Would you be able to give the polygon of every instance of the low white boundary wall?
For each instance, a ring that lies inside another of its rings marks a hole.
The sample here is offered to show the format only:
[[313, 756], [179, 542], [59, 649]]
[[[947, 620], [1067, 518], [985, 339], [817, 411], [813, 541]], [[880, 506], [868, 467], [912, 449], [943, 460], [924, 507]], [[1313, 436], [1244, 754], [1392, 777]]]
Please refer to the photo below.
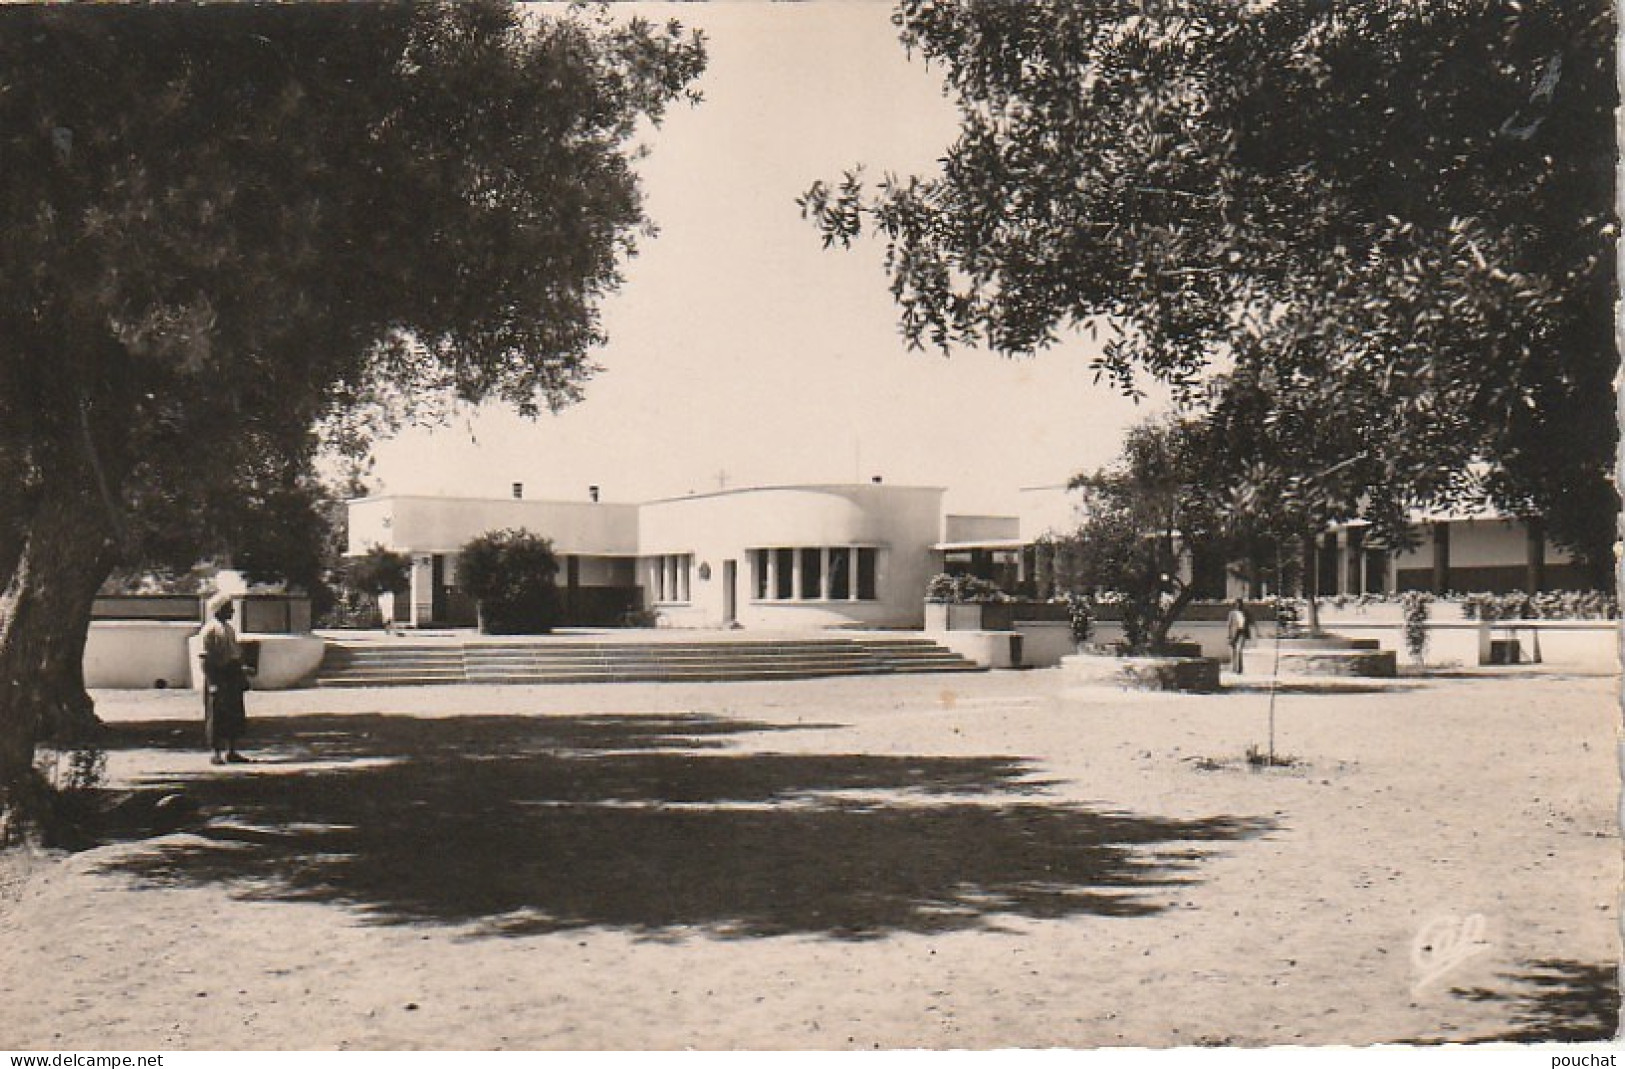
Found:
[[[1520, 663], [1531, 663], [1537, 648], [1542, 665], [1591, 671], [1618, 671], [1621, 663], [1621, 622], [1540, 620], [1487, 623], [1466, 621], [1426, 623], [1427, 640], [1421, 663], [1436, 666], [1473, 666], [1491, 663], [1491, 642], [1516, 639], [1520, 647]], [[1340, 620], [1324, 625], [1326, 629], [1351, 637], [1377, 639], [1383, 649], [1396, 650], [1401, 664], [1415, 663], [1406, 648], [1401, 624]]]
[[[201, 684], [197, 634], [201, 625], [189, 622], [129, 621], [95, 621], [88, 632], [83, 665], [86, 687], [112, 689], [199, 688]], [[263, 634], [240, 635], [242, 641], [259, 645], [259, 671], [252, 684], [257, 689], [275, 690], [301, 686], [314, 676], [325, 652], [325, 640], [313, 635]]]
[[[1547, 620], [1486, 623], [1462, 620], [1428, 621], [1428, 639], [1421, 664], [1437, 667], [1490, 665], [1492, 641], [1518, 640], [1521, 664], [1531, 663], [1538, 645], [1541, 665], [1586, 671], [1613, 672], [1622, 670], [1622, 621]], [[1395, 651], [1401, 665], [1415, 664], [1405, 647], [1403, 625], [1396, 613], [1350, 615], [1322, 612], [1323, 629], [1350, 638], [1376, 639], [1381, 649]], [[1049, 668], [1074, 651], [1069, 625], [1064, 623], [1017, 621], [1014, 631], [1021, 636], [1020, 666]], [[1007, 631], [929, 631], [931, 639], [986, 667], [1011, 667]], [[1174, 624], [1170, 638], [1198, 642], [1204, 656], [1228, 659], [1227, 627], [1224, 621], [1185, 621]], [[1255, 637], [1248, 649], [1249, 667], [1257, 670], [1259, 656], [1268, 656], [1275, 631], [1273, 622], [1255, 622]], [[1118, 643], [1124, 637], [1120, 622], [1102, 621], [1096, 624], [1090, 641], [1102, 644]]]
[[199, 631], [200, 624], [188, 622], [132, 621], [97, 621], [91, 624], [87, 637], [83, 665], [86, 686], [93, 688], [128, 689], [149, 689], [158, 686], [184, 688], [192, 686], [191, 667], [188, 657], [188, 640]]

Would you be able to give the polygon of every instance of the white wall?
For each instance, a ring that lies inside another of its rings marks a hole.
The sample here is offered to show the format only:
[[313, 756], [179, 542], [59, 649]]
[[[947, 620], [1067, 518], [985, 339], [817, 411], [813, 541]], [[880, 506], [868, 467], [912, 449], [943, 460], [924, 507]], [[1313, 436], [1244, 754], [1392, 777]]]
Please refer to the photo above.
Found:
[[[325, 652], [325, 641], [319, 637], [311, 635], [258, 634], [241, 636], [241, 642], [257, 644], [257, 670], [251, 681], [251, 690], [276, 690], [296, 688], [307, 684], [317, 673]], [[190, 686], [201, 691], [203, 683], [201, 638], [195, 636], [188, 641], [188, 654], [190, 662]]]
[[398, 550], [412, 547], [403, 547], [395, 540], [393, 530], [393, 516], [395, 500], [391, 498], [370, 498], [361, 500], [354, 500], [347, 503], [347, 556], [359, 556], [365, 554], [375, 545]]
[[637, 553], [639, 505], [509, 499], [474, 499], [408, 496], [374, 498], [349, 503], [349, 553], [362, 554], [374, 543], [399, 551], [422, 553], [451, 553], [479, 534], [498, 529], [524, 528], [552, 540], [557, 554], [633, 555]]
[[[917, 626], [923, 621], [923, 593], [933, 565], [929, 547], [939, 539], [942, 522], [940, 488], [857, 485], [760, 488], [692, 496], [645, 504], [640, 521], [640, 581], [652, 599], [652, 556], [671, 554], [693, 554], [689, 604], [661, 607], [662, 621], [672, 626], [719, 627], [724, 621], [724, 562], [737, 562], [737, 620], [744, 628], [790, 629], [851, 623], [874, 626]], [[785, 547], [836, 547], [867, 546], [877, 547], [876, 601], [756, 601], [750, 549]], [[710, 579], [700, 579], [702, 565], [709, 565]]]
[[[1433, 666], [1473, 666], [1488, 663], [1490, 640], [1515, 639], [1521, 644], [1523, 661], [1528, 664], [1538, 644], [1542, 664], [1554, 669], [1617, 672], [1620, 667], [1620, 624], [1616, 621], [1520, 621], [1518, 626], [1497, 624], [1484, 626], [1473, 622], [1431, 621], [1425, 626], [1428, 636], [1422, 663]], [[1339, 622], [1335, 632], [1352, 637], [1377, 639], [1383, 649], [1397, 651], [1400, 665], [1411, 663], [1401, 624]]]
[[153, 688], [159, 679], [168, 687], [183, 688], [191, 686], [191, 668], [188, 656], [188, 640], [199, 631], [201, 624], [191, 622], [97, 621], [91, 624], [87, 637], [83, 663], [86, 687], [95, 688], [136, 689]]
[[[1522, 521], [1494, 519], [1454, 520], [1450, 523], [1449, 561], [1451, 568], [1524, 566], [1527, 560], [1527, 532]], [[1431, 568], [1434, 560], [1434, 538], [1432, 524], [1424, 524], [1421, 537], [1416, 549], [1395, 554], [1395, 568], [1407, 570]], [[1575, 559], [1572, 553], [1547, 541], [1544, 560], [1549, 564], [1571, 563]]]
[[999, 541], [1020, 538], [1020, 520], [1013, 516], [979, 515], [962, 515], [950, 514], [945, 517], [942, 541], [947, 542]]
[[[152, 689], [160, 682], [167, 688], [197, 688], [200, 684], [198, 623], [170, 622], [95, 621], [88, 631], [83, 665], [86, 687], [112, 689]], [[259, 671], [252, 685], [258, 689], [282, 689], [302, 685], [312, 677], [320, 665], [325, 648], [324, 640], [310, 635], [244, 635], [241, 640], [259, 645]]]

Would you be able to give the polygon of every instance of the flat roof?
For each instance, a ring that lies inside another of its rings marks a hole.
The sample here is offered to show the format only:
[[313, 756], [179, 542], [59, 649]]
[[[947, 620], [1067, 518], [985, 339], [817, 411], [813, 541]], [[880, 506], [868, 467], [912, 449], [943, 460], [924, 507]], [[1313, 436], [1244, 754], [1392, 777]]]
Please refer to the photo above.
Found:
[[516, 498], [500, 496], [480, 496], [413, 493], [386, 493], [346, 499], [345, 504], [357, 504], [369, 501], [404, 500], [493, 503], [506, 502], [521, 504], [555, 504], [564, 505], [637, 507], [644, 505], [765, 491], [801, 490], [806, 491], [841, 491], [857, 489], [878, 489], [884, 491], [946, 492], [946, 487], [864, 482], [840, 483], [777, 484], [738, 487], [668, 496], [637, 502], [549, 498]]
[[961, 551], [983, 549], [992, 549], [1005, 550], [1025, 548], [1030, 542], [1020, 538], [1004, 538], [1000, 539], [988, 539], [948, 542], [941, 542], [931, 545], [931, 549], [939, 551]]
[[440, 502], [492, 504], [496, 503], [561, 505], [591, 507], [611, 507], [636, 508], [640, 503], [619, 501], [594, 501], [590, 499], [534, 498], [518, 498], [499, 496], [480, 496], [427, 494], [383, 493], [346, 499], [343, 504], [358, 504], [373, 501], [435, 501]]
[[779, 484], [756, 486], [746, 486], [683, 494], [649, 500], [643, 504], [655, 504], [764, 491], [780, 491], [791, 490], [829, 492], [859, 489], [890, 491], [936, 492], [945, 493], [947, 488], [938, 486], [920, 486], [867, 482], [846, 483]]

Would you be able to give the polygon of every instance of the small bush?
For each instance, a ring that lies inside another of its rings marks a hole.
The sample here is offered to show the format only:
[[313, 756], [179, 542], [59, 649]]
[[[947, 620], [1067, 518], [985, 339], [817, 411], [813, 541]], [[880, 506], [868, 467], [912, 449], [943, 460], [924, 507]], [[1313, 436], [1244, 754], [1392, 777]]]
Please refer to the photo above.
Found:
[[1423, 660], [1428, 639], [1427, 622], [1431, 612], [1432, 595], [1417, 591], [1410, 591], [1401, 596], [1403, 619], [1403, 634], [1407, 651], [1414, 662], [1419, 663]]
[[1090, 642], [1093, 636], [1096, 617], [1095, 609], [1087, 597], [1070, 592], [1066, 597], [1066, 601], [1071, 632], [1074, 643], [1080, 647]]
[[338, 629], [373, 629], [383, 626], [383, 620], [376, 598], [353, 590], [341, 589], [333, 602], [320, 617], [319, 627]]
[[1010, 601], [1008, 596], [990, 581], [970, 575], [941, 573], [935, 576], [928, 582], [925, 597], [928, 602], [954, 604]]
[[1254, 769], [1268, 767], [1292, 767], [1301, 763], [1299, 758], [1291, 755], [1279, 754], [1272, 754], [1259, 748], [1255, 743], [1246, 748], [1245, 759], [1248, 766]]
[[345, 562], [342, 574], [344, 586], [350, 590], [376, 598], [387, 593], [398, 594], [407, 592], [410, 588], [411, 558], [403, 553], [392, 551], [375, 544], [364, 554]]
[[346, 560], [338, 572], [342, 587], [327, 612], [330, 624], [343, 627], [376, 627], [386, 624], [379, 599], [385, 594], [402, 595], [410, 590], [411, 560], [409, 556], [374, 544], [363, 555]]
[[1461, 602], [1462, 615], [1469, 620], [1481, 620], [1488, 623], [1508, 620], [1529, 619], [1611, 620], [1619, 617], [1617, 599], [1610, 593], [1591, 591], [1555, 591], [1529, 595], [1519, 591], [1506, 594], [1476, 593], [1465, 595]]
[[558, 620], [559, 602], [556, 579], [559, 568], [550, 540], [523, 529], [508, 529], [489, 532], [467, 542], [460, 551], [456, 572], [457, 584], [479, 603], [482, 630], [491, 634], [533, 634], [550, 632]]
[[64, 793], [91, 792], [105, 785], [107, 768], [107, 752], [97, 743], [80, 741], [75, 743], [48, 743], [37, 748], [35, 760], [36, 769], [54, 789]]
[[1295, 635], [1299, 631], [1303, 608], [1302, 604], [1298, 599], [1289, 597], [1278, 597], [1274, 600], [1273, 609], [1275, 624], [1282, 635]]
[[1121, 604], [1121, 622], [1124, 638], [1124, 645], [1127, 652], [1137, 654], [1152, 652], [1149, 647], [1154, 621], [1154, 610], [1150, 610], [1143, 602], [1137, 599], [1126, 599]]
[[619, 626], [630, 628], [650, 628], [658, 626], [659, 616], [655, 610], [640, 606], [627, 609], [620, 617]]

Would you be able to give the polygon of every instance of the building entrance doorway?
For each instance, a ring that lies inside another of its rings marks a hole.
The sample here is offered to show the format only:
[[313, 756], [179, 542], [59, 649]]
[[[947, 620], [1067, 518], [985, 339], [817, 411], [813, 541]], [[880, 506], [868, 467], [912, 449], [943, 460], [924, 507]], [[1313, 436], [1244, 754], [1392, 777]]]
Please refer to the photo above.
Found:
[[737, 561], [730, 559], [722, 562], [723, 624], [730, 627], [737, 623]]
[[431, 590], [430, 623], [441, 624], [447, 620], [446, 565], [445, 555], [435, 553], [432, 557], [431, 572]]

